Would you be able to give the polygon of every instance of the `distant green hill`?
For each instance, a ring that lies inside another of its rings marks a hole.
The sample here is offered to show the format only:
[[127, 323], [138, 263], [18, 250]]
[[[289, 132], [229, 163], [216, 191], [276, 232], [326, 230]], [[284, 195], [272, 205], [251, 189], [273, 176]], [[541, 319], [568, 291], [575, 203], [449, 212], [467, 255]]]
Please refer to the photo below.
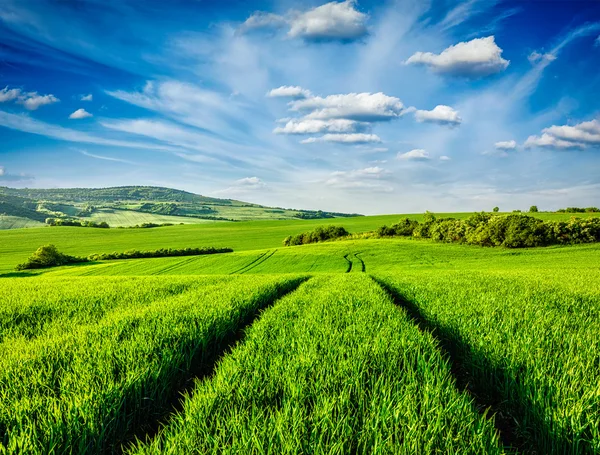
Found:
[[24, 226], [38, 226], [48, 218], [73, 221], [106, 222], [112, 227], [127, 227], [145, 224], [193, 224], [220, 221], [308, 219], [318, 219], [357, 216], [357, 214], [289, 209], [276, 207], [271, 207], [230, 199], [213, 198], [170, 188], [142, 186], [126, 186], [105, 188], [20, 189], [0, 187], [0, 229], [8, 229]]

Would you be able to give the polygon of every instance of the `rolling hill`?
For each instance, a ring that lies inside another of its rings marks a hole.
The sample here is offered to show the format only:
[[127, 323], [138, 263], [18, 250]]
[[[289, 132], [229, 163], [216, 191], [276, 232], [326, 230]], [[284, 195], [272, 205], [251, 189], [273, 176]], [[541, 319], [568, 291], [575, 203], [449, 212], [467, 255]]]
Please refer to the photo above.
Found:
[[11, 229], [17, 227], [39, 227], [49, 218], [65, 221], [85, 221], [98, 224], [104, 222], [113, 227], [127, 227], [152, 224], [194, 224], [220, 221], [316, 219], [357, 216], [357, 214], [350, 214], [271, 207], [230, 199], [213, 198], [175, 189], [144, 186], [126, 186], [124, 187], [98, 188], [22, 189], [0, 187], [0, 229]]

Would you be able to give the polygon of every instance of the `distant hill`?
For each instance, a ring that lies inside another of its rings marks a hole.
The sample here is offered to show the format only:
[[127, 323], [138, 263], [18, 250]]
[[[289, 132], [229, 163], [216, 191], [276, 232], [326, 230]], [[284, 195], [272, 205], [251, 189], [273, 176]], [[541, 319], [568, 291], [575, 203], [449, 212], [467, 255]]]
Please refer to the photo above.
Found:
[[361, 216], [357, 214], [290, 209], [277, 207], [269, 207], [231, 199], [213, 198], [170, 188], [143, 186], [126, 186], [105, 188], [23, 189], [0, 187], [0, 230], [23, 226], [38, 226], [49, 218], [67, 221], [107, 222], [111, 227], [125, 227], [145, 224], [183, 223], [187, 224], [220, 221], [260, 220], [273, 219], [322, 219], [355, 216]]

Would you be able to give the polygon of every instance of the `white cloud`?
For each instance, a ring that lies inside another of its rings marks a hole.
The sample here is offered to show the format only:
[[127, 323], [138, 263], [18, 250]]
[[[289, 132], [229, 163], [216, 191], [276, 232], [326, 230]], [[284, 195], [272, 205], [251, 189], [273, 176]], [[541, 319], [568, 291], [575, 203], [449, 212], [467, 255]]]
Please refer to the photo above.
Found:
[[430, 160], [430, 156], [428, 152], [422, 149], [414, 149], [410, 151], [405, 153], [397, 153], [397, 159], [401, 160], [422, 161]]
[[281, 86], [271, 90], [266, 96], [273, 97], [280, 97], [303, 98], [307, 98], [313, 95], [310, 91], [298, 86]]
[[370, 125], [346, 119], [332, 119], [328, 120], [308, 119], [291, 119], [282, 127], [278, 127], [273, 130], [274, 133], [279, 134], [313, 134], [329, 132], [330, 133], [350, 133], [365, 129]]
[[93, 115], [82, 108], [80, 108], [69, 115], [69, 119], [83, 119], [93, 117]]
[[238, 32], [243, 33], [249, 31], [266, 28], [281, 28], [287, 24], [287, 20], [283, 17], [276, 14], [258, 11], [254, 13], [239, 27]]
[[55, 103], [61, 101], [52, 94], [44, 95], [40, 95], [36, 92], [29, 92], [19, 97], [17, 103], [23, 105], [26, 109], [31, 110], [36, 110], [40, 107], [46, 105]]
[[242, 187], [248, 189], [257, 189], [265, 187], [266, 185], [261, 179], [255, 176], [253, 177], [248, 177], [240, 179], [235, 181], [235, 185], [239, 187]]
[[355, 93], [331, 95], [324, 97], [311, 97], [306, 99], [293, 101], [289, 103], [292, 111], [313, 111], [306, 115], [307, 118], [320, 119], [327, 119], [342, 118], [366, 122], [387, 121], [402, 116], [407, 110], [401, 100], [395, 97], [388, 96], [381, 92], [372, 94], [370, 93]]
[[80, 100], [83, 101], [89, 101], [89, 102], [93, 101], [93, 94], [90, 94], [86, 95], [81, 95]]
[[374, 134], [356, 133], [351, 133], [347, 134], [325, 134], [324, 136], [316, 138], [317, 137], [313, 137], [300, 141], [304, 144], [319, 142], [329, 142], [347, 144], [357, 144], [378, 142], [382, 142], [380, 137]]
[[443, 155], [439, 157], [439, 160], [442, 161], [449, 161], [452, 159], [449, 156]]
[[4, 89], [0, 90], [0, 103], [11, 101], [17, 99], [21, 94], [21, 90], [17, 88], [18, 89], [8, 89], [8, 85]]
[[4, 89], [0, 90], [0, 102], [6, 102], [16, 100], [17, 103], [22, 105], [29, 110], [35, 110], [42, 106], [58, 102], [61, 101], [52, 94], [44, 95], [40, 95], [36, 92], [23, 92], [20, 88], [10, 89], [9, 90], [7, 85]]
[[583, 149], [589, 146], [600, 146], [600, 122], [594, 118], [594, 120], [583, 122], [572, 126], [566, 125], [559, 126], [555, 125], [548, 128], [543, 129], [541, 136], [530, 136], [526, 141], [524, 145], [528, 148], [533, 147], [538, 147], [558, 149]]
[[458, 112], [449, 106], [443, 105], [438, 105], [432, 111], [422, 110], [416, 110], [414, 115], [417, 122], [425, 122], [436, 123], [444, 125], [454, 126], [458, 125], [462, 122], [462, 118], [460, 117]]
[[4, 176], [5, 174], [5, 168], [1, 166], [0, 167], [0, 176]]
[[371, 153], [384, 153], [389, 151], [389, 149], [384, 147], [377, 147], [366, 150], [366, 152]]
[[310, 40], [354, 40], [365, 36], [367, 33], [366, 23], [368, 16], [355, 9], [355, 0], [348, 0], [343, 2], [331, 2], [302, 13], [292, 13], [288, 35], [294, 38], [298, 37]]
[[541, 61], [550, 62], [551, 62], [557, 59], [555, 55], [551, 53], [547, 53], [543, 54], [536, 51], [533, 51], [528, 57], [528, 59], [531, 64], [535, 64]]
[[368, 15], [359, 11], [355, 8], [356, 0], [347, 0], [342, 2], [330, 2], [306, 11], [289, 10], [284, 16], [272, 13], [259, 11], [254, 13], [238, 28], [237, 33], [243, 33], [261, 29], [279, 29], [285, 27], [289, 27], [287, 35], [291, 38], [299, 38], [309, 41], [352, 41], [366, 36], [368, 32], [366, 25]]
[[594, 43], [595, 46], [598, 47], [600, 46], [600, 34], [596, 39]]
[[450, 46], [439, 54], [434, 54], [430, 52], [417, 52], [410, 57], [405, 64], [418, 64], [427, 66], [436, 72], [443, 74], [476, 78], [491, 75], [505, 70], [508, 66], [510, 62], [501, 57], [502, 49], [496, 45], [494, 36], [490, 36], [486, 38], [480, 38]]
[[581, 149], [585, 148], [584, 144], [567, 141], [557, 138], [549, 134], [544, 133], [540, 136], [531, 136], [525, 141], [524, 145], [526, 148], [537, 147], [556, 149]]
[[108, 161], [124, 163], [129, 164], [135, 165], [138, 164], [124, 159], [111, 157], [107, 156], [90, 153], [84, 150], [80, 150], [79, 153], [85, 156], [101, 160]]
[[498, 150], [503, 150], [503, 151], [516, 149], [517, 145], [516, 141], [512, 140], [508, 140], [510, 141], [500, 141], [495, 143], [494, 145], [497, 151]]

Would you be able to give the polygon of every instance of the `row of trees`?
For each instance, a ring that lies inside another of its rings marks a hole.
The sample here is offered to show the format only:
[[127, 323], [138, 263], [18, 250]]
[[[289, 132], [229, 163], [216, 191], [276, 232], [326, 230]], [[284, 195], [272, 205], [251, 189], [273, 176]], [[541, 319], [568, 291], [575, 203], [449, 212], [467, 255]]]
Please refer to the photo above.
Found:
[[[579, 208], [577, 207], [566, 207], [568, 208], [557, 210], [556, 213], [596, 213], [600, 212], [600, 209], [596, 207]], [[536, 205], [532, 205], [529, 210], [530, 213], [537, 213], [540, 211]], [[493, 210], [494, 214], [499, 212], [499, 207], [494, 207]], [[515, 210], [512, 212], [522, 212], [519, 210]]]
[[412, 236], [416, 238], [429, 238], [437, 241], [448, 242], [454, 242], [484, 246], [499, 246], [514, 248], [544, 246], [556, 244], [568, 244], [600, 242], [600, 218], [590, 218], [586, 219], [574, 218], [568, 221], [544, 221], [537, 218], [521, 214], [499, 215], [493, 215], [484, 212], [475, 214], [464, 220], [449, 218], [437, 218], [432, 214], [427, 212], [422, 223], [407, 218], [392, 226], [382, 226], [375, 232], [378, 237], [403, 236]]
[[290, 246], [314, 243], [321, 242], [347, 236], [349, 233], [344, 227], [331, 225], [329, 226], [320, 226], [311, 231], [306, 232], [293, 236], [286, 237], [283, 242], [284, 246]]
[[47, 225], [54, 226], [69, 226], [80, 227], [103, 228], [111, 228], [107, 222], [98, 222], [83, 220], [72, 219], [54, 218], [47, 218], [45, 221]]

